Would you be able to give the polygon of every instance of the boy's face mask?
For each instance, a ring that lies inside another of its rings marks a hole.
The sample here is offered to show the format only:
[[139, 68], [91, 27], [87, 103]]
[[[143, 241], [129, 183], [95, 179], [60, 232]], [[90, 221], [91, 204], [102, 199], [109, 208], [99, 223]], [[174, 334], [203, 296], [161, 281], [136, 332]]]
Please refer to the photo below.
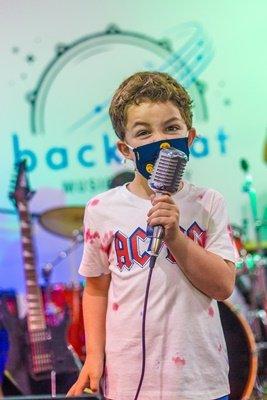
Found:
[[189, 159], [189, 154], [188, 137], [183, 137], [185, 138], [180, 138], [163, 140], [147, 144], [134, 148], [130, 147], [132, 146], [126, 145], [134, 151], [136, 161], [135, 161], [138, 172], [148, 180], [152, 172], [159, 153], [162, 148], [168, 148], [173, 147], [179, 150], [184, 152]]

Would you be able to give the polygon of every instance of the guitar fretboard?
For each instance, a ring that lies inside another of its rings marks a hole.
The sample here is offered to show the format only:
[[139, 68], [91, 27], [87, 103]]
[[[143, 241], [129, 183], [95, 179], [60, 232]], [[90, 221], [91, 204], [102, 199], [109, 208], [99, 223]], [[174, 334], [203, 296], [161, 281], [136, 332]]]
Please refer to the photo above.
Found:
[[47, 327], [46, 326], [43, 303], [40, 289], [38, 283], [35, 267], [35, 258], [32, 240], [32, 233], [31, 224], [30, 220], [26, 201], [19, 201], [17, 204], [19, 212], [21, 224], [21, 232], [23, 256], [25, 280], [26, 286], [26, 297], [28, 309], [27, 316], [28, 331], [31, 332], [38, 331], [45, 332]]
[[30, 332], [29, 336], [30, 338], [31, 351], [32, 371], [35, 374], [40, 374], [46, 372], [50, 372], [53, 367], [53, 361], [51, 352], [49, 346], [51, 340], [51, 336], [49, 332], [43, 330], [39, 331], [35, 330], [35, 331]]

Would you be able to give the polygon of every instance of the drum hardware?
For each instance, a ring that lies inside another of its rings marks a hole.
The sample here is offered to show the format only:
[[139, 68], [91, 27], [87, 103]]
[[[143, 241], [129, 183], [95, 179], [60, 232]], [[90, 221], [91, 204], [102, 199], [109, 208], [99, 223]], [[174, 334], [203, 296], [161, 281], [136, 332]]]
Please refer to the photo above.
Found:
[[56, 257], [50, 262], [46, 263], [42, 268], [42, 276], [47, 287], [50, 283], [50, 279], [53, 268], [58, 265], [61, 261], [65, 259], [83, 243], [83, 236], [82, 229], [78, 230], [79, 229], [74, 229], [72, 232], [72, 241], [70, 245], [66, 248], [65, 249], [60, 251]]
[[83, 242], [83, 236], [82, 229], [74, 229], [72, 233], [73, 238], [69, 246], [63, 250], [62, 249], [52, 261], [45, 264], [42, 268], [42, 274], [45, 284], [45, 301], [46, 315], [55, 320], [64, 312], [66, 306], [70, 312], [70, 324], [68, 328], [68, 341], [73, 348], [75, 352], [83, 362], [85, 359], [85, 341], [82, 310], [82, 289], [80, 284], [75, 283], [69, 287], [58, 285], [53, 286], [50, 282], [54, 266], [55, 267], [62, 261], [72, 254]]
[[265, 349], [267, 349], [267, 342], [262, 342], [264, 343], [258, 343], [256, 347], [257, 347], [257, 351]]

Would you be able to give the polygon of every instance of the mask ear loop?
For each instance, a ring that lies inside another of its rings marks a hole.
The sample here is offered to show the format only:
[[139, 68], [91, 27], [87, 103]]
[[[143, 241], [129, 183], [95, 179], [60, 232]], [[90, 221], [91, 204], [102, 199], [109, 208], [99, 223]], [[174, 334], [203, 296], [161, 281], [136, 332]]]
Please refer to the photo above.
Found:
[[[136, 165], [134, 161], [126, 158], [124, 156], [121, 161], [121, 164], [125, 165], [125, 167], [130, 167], [132, 170], [137, 171]], [[127, 142], [124, 142], [127, 147], [132, 150], [134, 150], [134, 148], [126, 143]], [[130, 165], [127, 164], [130, 163]]]

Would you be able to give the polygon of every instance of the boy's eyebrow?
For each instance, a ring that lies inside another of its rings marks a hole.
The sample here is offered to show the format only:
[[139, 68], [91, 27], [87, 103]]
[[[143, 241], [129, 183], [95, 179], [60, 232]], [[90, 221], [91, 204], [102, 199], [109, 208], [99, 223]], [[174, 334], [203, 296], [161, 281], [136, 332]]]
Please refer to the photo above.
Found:
[[150, 124], [142, 121], [136, 121], [132, 126], [132, 128], [137, 127], [135, 126], [141, 125], [150, 126]]
[[[133, 124], [132, 128], [133, 128], [139, 125], [150, 126], [150, 124], [143, 121], [137, 121]], [[165, 124], [176, 121], [182, 122], [183, 121], [179, 118], [177, 117], [173, 117], [169, 119], [164, 122], [163, 124]]]
[[179, 118], [177, 117], [173, 117], [168, 120], [163, 123], [165, 124], [176, 121], [182, 122], [183, 121]]

